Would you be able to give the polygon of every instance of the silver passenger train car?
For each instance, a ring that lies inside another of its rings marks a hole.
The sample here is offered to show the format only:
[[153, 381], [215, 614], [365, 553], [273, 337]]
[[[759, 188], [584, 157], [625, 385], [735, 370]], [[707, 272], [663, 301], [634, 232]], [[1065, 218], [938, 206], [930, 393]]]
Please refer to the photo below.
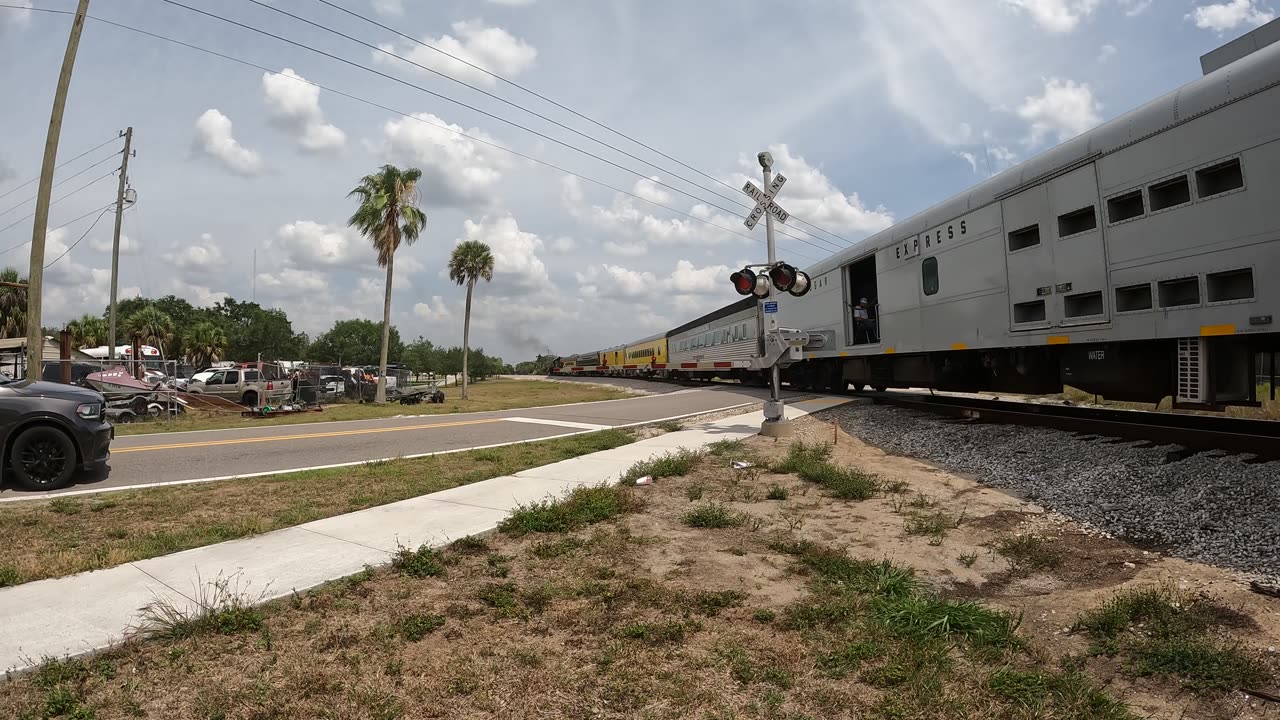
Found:
[[1181, 405], [1218, 406], [1256, 401], [1257, 355], [1280, 350], [1280, 49], [1280, 42], [1247, 52], [1280, 33], [1280, 19], [1201, 59], [1205, 76], [1023, 163], [807, 269], [814, 286], [806, 297], [779, 297], [782, 326], [810, 331], [803, 361], [786, 368], [785, 378], [795, 385], [819, 388], [914, 386], [1032, 393], [1055, 392], [1067, 384], [1114, 399], [1153, 402], [1170, 395]]

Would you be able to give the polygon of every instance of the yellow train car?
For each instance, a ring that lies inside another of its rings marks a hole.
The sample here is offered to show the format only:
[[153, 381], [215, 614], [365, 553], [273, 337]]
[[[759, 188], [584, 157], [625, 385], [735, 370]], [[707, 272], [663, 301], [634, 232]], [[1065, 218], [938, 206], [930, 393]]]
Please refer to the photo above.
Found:
[[608, 367], [607, 373], [611, 375], [619, 374], [620, 369], [624, 363], [626, 346], [616, 346], [618, 347], [609, 348], [600, 352], [600, 363]]
[[625, 346], [623, 351], [622, 375], [650, 375], [655, 373], [654, 364], [664, 367], [667, 361], [667, 340], [665, 333], [640, 340]]

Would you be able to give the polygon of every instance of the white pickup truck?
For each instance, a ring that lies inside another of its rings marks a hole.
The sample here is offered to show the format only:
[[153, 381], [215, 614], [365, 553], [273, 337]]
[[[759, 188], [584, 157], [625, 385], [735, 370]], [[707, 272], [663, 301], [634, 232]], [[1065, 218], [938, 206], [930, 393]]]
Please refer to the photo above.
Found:
[[293, 393], [289, 379], [265, 379], [259, 370], [254, 368], [226, 368], [207, 371], [208, 375], [201, 380], [194, 378], [185, 391], [194, 394], [206, 394], [226, 398], [250, 407], [258, 407], [264, 404], [273, 404], [287, 399]]

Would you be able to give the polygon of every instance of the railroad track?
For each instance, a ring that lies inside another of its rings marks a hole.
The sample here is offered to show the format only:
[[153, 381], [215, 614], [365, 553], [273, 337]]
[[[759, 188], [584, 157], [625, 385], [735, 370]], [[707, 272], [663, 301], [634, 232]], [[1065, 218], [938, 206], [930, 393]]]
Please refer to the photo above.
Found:
[[981, 422], [1041, 426], [1102, 438], [1114, 438], [1125, 441], [1144, 441], [1160, 445], [1178, 445], [1185, 449], [1170, 452], [1170, 460], [1177, 460], [1201, 452], [1213, 450], [1256, 455], [1256, 462], [1280, 460], [1280, 422], [1276, 421], [1060, 405], [951, 396], [894, 392], [864, 393], [876, 403]]

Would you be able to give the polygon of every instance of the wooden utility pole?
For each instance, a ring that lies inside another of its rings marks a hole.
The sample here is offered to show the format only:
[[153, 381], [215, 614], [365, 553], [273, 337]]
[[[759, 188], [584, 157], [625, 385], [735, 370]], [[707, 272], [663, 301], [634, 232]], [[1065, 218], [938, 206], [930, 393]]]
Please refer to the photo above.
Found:
[[124, 134], [125, 141], [119, 181], [114, 228], [111, 274], [109, 317], [109, 337], [108, 358], [114, 360], [116, 355], [117, 329], [117, 305], [120, 239], [127, 181], [128, 164], [130, 158], [132, 134], [132, 127], [128, 127]]
[[56, 89], [47, 136], [38, 191], [31, 246], [27, 319], [27, 342], [26, 355], [28, 374], [34, 372], [37, 379], [41, 373], [44, 344], [41, 313], [42, 305], [42, 285], [48, 216], [55, 165], [67, 95], [80, 39], [90, 0], [79, 0]]

